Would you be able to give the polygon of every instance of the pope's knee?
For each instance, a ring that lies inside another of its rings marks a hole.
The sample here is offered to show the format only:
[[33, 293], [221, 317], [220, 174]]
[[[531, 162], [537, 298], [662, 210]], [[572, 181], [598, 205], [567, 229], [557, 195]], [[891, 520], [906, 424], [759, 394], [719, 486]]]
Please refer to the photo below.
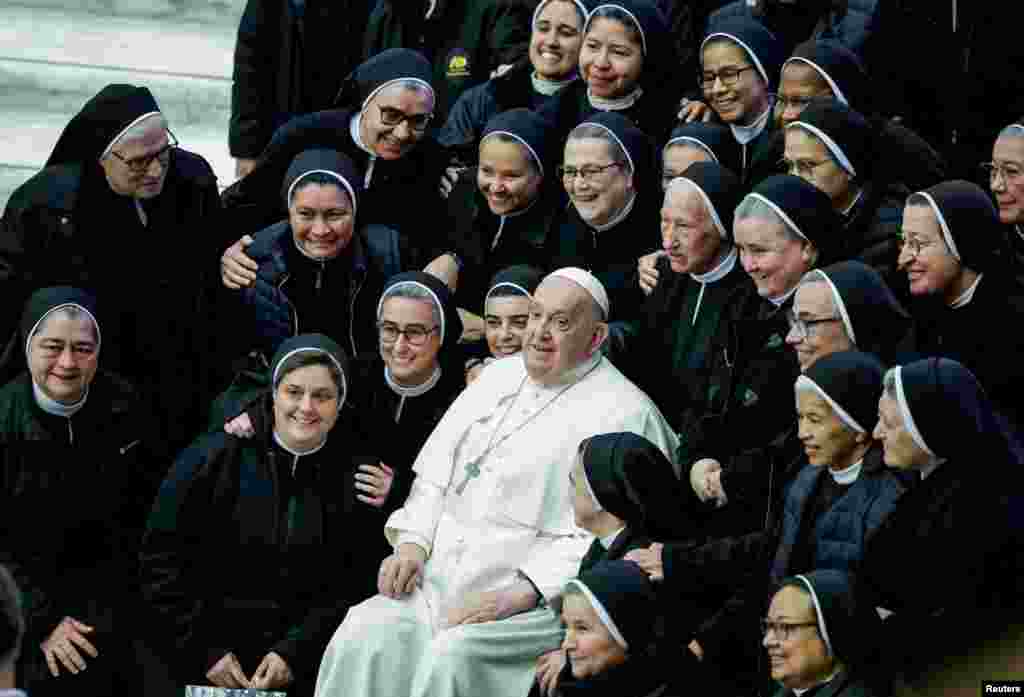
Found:
[[436, 663], [450, 666], [457, 670], [459, 664], [471, 661], [474, 642], [470, 635], [473, 633], [473, 625], [468, 626], [457, 626], [441, 631], [432, 639], [430, 648], [427, 655], [432, 656]]

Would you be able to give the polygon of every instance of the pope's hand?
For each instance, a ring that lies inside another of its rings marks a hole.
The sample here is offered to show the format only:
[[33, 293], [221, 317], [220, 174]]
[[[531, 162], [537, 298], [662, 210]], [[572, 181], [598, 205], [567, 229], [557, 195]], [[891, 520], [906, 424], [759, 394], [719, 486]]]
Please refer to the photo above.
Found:
[[445, 627], [452, 627], [464, 624], [473, 624], [494, 621], [500, 618], [502, 591], [492, 591], [471, 595], [462, 605], [451, 608], [446, 614]]
[[385, 559], [381, 566], [378, 579], [378, 590], [381, 594], [394, 599], [400, 599], [413, 592], [421, 577], [426, 559], [426, 551], [418, 545], [411, 543], [404, 543], [398, 547], [395, 553]]

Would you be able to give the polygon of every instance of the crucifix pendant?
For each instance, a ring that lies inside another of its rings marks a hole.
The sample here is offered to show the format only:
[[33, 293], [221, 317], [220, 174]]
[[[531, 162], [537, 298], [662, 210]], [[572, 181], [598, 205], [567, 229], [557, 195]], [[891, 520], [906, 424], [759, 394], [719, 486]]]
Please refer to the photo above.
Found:
[[477, 477], [481, 474], [481, 469], [479, 464], [479, 460], [473, 460], [465, 465], [466, 475], [463, 481], [455, 488], [456, 494], [461, 496], [463, 493], [470, 480]]

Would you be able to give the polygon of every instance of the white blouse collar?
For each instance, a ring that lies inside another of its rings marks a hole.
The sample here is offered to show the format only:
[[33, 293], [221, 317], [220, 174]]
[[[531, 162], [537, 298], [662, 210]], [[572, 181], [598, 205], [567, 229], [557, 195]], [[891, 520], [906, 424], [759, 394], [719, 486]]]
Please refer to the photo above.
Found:
[[726, 277], [734, 269], [738, 256], [736, 248], [732, 247], [724, 259], [714, 268], [704, 274], [690, 274], [691, 278], [698, 282], [703, 284], [714, 283]]
[[975, 281], [958, 297], [949, 305], [953, 309], [958, 309], [964, 307], [970, 303], [981, 280], [982, 280], [983, 274], [979, 274]]
[[298, 451], [287, 445], [279, 435], [275, 428], [273, 431], [273, 438], [276, 444], [284, 450], [296, 458], [296, 462], [299, 457], [311, 455], [319, 451], [325, 446], [327, 440], [326, 436], [320, 444], [306, 451]]
[[601, 545], [607, 550], [611, 548], [614, 543], [616, 539], [625, 529], [624, 527], [618, 529], [612, 533], [606, 536], [599, 538]]
[[431, 376], [424, 382], [419, 385], [409, 387], [398, 384], [394, 379], [388, 367], [385, 364], [384, 374], [386, 383], [395, 393], [404, 398], [421, 396], [433, 388], [439, 381], [441, 377], [441, 369], [438, 364]]
[[595, 109], [602, 111], [620, 111], [628, 109], [635, 105], [643, 93], [643, 89], [638, 86], [630, 93], [622, 97], [611, 99], [604, 98], [593, 95], [588, 86], [587, 93], [587, 98], [590, 105]]
[[636, 199], [636, 194], [634, 193], [623, 208], [608, 221], [602, 224], [595, 224], [587, 223], [590, 227], [598, 232], [603, 232], [613, 228], [624, 220], [632, 210]]
[[863, 458], [855, 463], [844, 469], [840, 470], [835, 470], [829, 467], [829, 472], [836, 484], [843, 485], [849, 485], [853, 483], [858, 479], [863, 467]]
[[545, 96], [553, 96], [577, 80], [578, 76], [574, 71], [569, 77], [564, 80], [557, 81], [548, 79], [540, 76], [535, 70], [531, 76], [531, 80], [534, 91]]
[[44, 412], [54, 416], [69, 418], [83, 408], [86, 402], [88, 395], [88, 387], [80, 400], [73, 404], [65, 404], [51, 398], [43, 392], [41, 388], [33, 380], [32, 384], [34, 397], [37, 404]]
[[369, 161], [364, 178], [364, 187], [368, 188], [372, 179], [372, 175], [377, 156], [362, 140], [360, 131], [361, 123], [361, 112], [358, 112], [351, 117], [349, 129], [350, 131], [350, 136], [357, 147], [369, 155]]
[[773, 108], [769, 106], [764, 113], [757, 118], [750, 126], [743, 126], [730, 124], [730, 128], [735, 138], [741, 145], [745, 145], [757, 138], [764, 130], [768, 122], [768, 118]]

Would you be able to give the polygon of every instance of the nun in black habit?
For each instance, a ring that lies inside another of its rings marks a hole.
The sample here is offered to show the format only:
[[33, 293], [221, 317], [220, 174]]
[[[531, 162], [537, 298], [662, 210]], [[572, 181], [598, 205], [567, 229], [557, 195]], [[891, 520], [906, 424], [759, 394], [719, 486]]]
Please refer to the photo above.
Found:
[[[0, 225], [0, 278], [5, 286], [0, 305], [0, 331], [8, 344], [0, 360], [2, 376], [9, 380], [18, 369], [21, 352], [15, 339], [17, 318], [22, 304], [36, 288], [69, 283], [91, 293], [103, 304], [106, 321], [104, 365], [131, 381], [158, 417], [159, 439], [168, 443], [169, 453], [183, 445], [199, 426], [213, 389], [219, 353], [213, 338], [215, 277], [202, 259], [212, 259], [228, 241], [220, 231], [218, 186], [210, 165], [201, 157], [178, 147], [152, 94], [146, 87], [111, 83], [90, 99], [65, 127], [44, 168], [12, 194]], [[147, 241], [158, 244], [143, 262], [136, 257]], [[131, 166], [123, 159], [126, 146], [140, 155], [129, 154]]]
[[[796, 120], [814, 97], [832, 98], [865, 116], [873, 128], [878, 144], [876, 152], [877, 163], [875, 169], [881, 184], [915, 191], [936, 184], [945, 179], [946, 165], [941, 155], [913, 130], [883, 115], [890, 112], [890, 105], [879, 102], [862, 62], [854, 53], [837, 41], [830, 39], [816, 39], [799, 44], [783, 65], [775, 109], [775, 117], [783, 127]], [[782, 145], [780, 141], [776, 146], [781, 157]]]
[[1024, 314], [1024, 290], [1016, 280], [1003, 255], [1004, 237], [995, 208], [988, 194], [975, 184], [964, 181], [950, 181], [914, 194], [908, 198], [904, 214], [903, 245], [899, 259], [901, 270], [907, 274], [911, 299], [909, 308], [917, 323], [920, 355], [946, 357], [960, 362], [977, 376], [998, 411], [1018, 432], [1024, 425], [1024, 414], [1019, 397], [1024, 383], [1024, 366], [1019, 358], [1024, 350], [1024, 335], [1019, 332], [999, 332], [998, 327], [1013, 326]]
[[602, 112], [589, 117], [572, 130], [565, 145], [563, 164], [560, 170], [570, 204], [559, 217], [556, 256], [550, 267], [574, 266], [586, 269], [596, 276], [607, 290], [616, 313], [611, 320], [630, 320], [637, 314], [642, 297], [636, 282], [637, 259], [659, 244], [657, 234], [661, 196], [655, 177], [654, 154], [651, 142], [628, 118], [617, 112]]
[[[117, 375], [97, 367], [108, 337], [93, 295], [67, 286], [39, 289], [27, 300], [18, 331], [21, 373], [0, 390], [0, 562], [12, 572], [23, 592], [26, 633], [17, 669], [18, 687], [29, 689], [33, 695], [126, 694], [138, 689], [137, 661], [130, 645], [137, 633], [136, 556], [148, 505], [160, 481], [162, 457], [154, 449], [145, 411], [132, 387]], [[85, 671], [76, 670], [73, 655], [84, 661]], [[99, 655], [92, 655], [82, 642], [92, 645]]]
[[[543, 106], [543, 114], [560, 125], [559, 133], [563, 135], [575, 125], [601, 112], [615, 112], [628, 118], [655, 142], [665, 141], [672, 127], [682, 91], [675, 70], [679, 63], [667, 20], [657, 5], [650, 0], [611, 0], [607, 2], [588, 0], [591, 9], [585, 25], [583, 44], [580, 50], [580, 79], [561, 91], [556, 99]], [[625, 60], [637, 60], [641, 63], [635, 77], [632, 69], [623, 70], [621, 65]], [[629, 58], [617, 57], [628, 50]], [[611, 53], [613, 45], [619, 53]]]
[[[249, 235], [283, 218], [286, 213], [277, 192], [295, 155], [310, 149], [332, 149], [346, 155], [356, 164], [363, 178], [362, 224], [393, 228], [406, 238], [419, 255], [409, 266], [421, 267], [434, 258], [436, 249], [445, 248], [446, 238], [434, 230], [444, 230], [447, 213], [437, 186], [449, 158], [441, 146], [406, 119], [393, 126], [384, 125], [380, 101], [382, 92], [400, 84], [430, 107], [424, 114], [433, 114], [434, 91], [431, 85], [431, 65], [420, 53], [407, 49], [389, 49], [364, 62], [347, 77], [332, 109], [296, 117], [278, 129], [260, 157], [254, 171], [225, 190], [223, 198], [228, 215], [228, 224], [234, 234]], [[244, 259], [238, 259], [235, 283], [252, 279]], [[237, 243], [232, 248], [238, 255], [244, 247]], [[385, 152], [382, 142], [393, 148]], [[428, 230], [422, 222], [432, 221]]]
[[484, 300], [484, 316], [486, 348], [489, 353], [485, 356], [471, 356], [465, 363], [467, 385], [475, 379], [487, 364], [511, 355], [517, 355], [522, 351], [529, 319], [529, 312], [533, 294], [546, 273], [536, 268], [524, 265], [516, 265], [501, 270], [493, 277]]
[[896, 265], [903, 202], [907, 193], [902, 187], [888, 187], [884, 180], [884, 170], [876, 169], [879, 147], [873, 128], [863, 116], [834, 99], [820, 98], [812, 101], [795, 120], [784, 128], [785, 149], [784, 162], [790, 173], [804, 178], [827, 193], [843, 222], [841, 258], [848, 259], [857, 258], [875, 267], [888, 279], [893, 280], [897, 272]]
[[544, 270], [553, 270], [552, 259], [556, 251], [556, 225], [560, 210], [565, 206], [556, 167], [557, 149], [550, 124], [529, 109], [517, 108], [498, 114], [486, 124], [479, 146], [479, 162], [476, 168], [468, 170], [449, 198], [456, 224], [453, 243], [464, 263], [459, 275], [457, 297], [460, 307], [480, 315], [488, 281], [498, 270], [515, 265], [528, 265]]
[[740, 147], [727, 127], [721, 124], [696, 121], [676, 126], [662, 149], [661, 158], [662, 184], [664, 189], [672, 179], [682, 176], [691, 164], [698, 162], [713, 162], [734, 173], [740, 172], [742, 168]]
[[1019, 448], [1003, 428], [980, 382], [962, 365], [946, 358], [927, 358], [888, 371], [874, 436], [882, 442], [886, 464], [920, 478], [868, 543], [858, 577], [858, 596], [884, 618], [882, 629], [871, 639], [877, 650], [871, 660], [881, 674], [898, 675], [911, 682], [969, 650], [976, 649], [1021, 621], [1020, 585], [1024, 544]]
[[[732, 242], [733, 214], [742, 197], [742, 187], [737, 177], [720, 164], [701, 162], [690, 166], [679, 179], [670, 185], [673, 194], [666, 193], [666, 207], [675, 193], [697, 193], [705, 207], [705, 222], [720, 241], [713, 251], [711, 267], [704, 273], [675, 272], [672, 267], [671, 256], [663, 256], [657, 261], [658, 283], [644, 303], [638, 319], [635, 323], [636, 335], [626, 339], [623, 350], [612, 355], [618, 366], [649, 394], [676, 429], [682, 428], [680, 417], [693, 403], [703, 403], [703, 394], [691, 391], [703, 383], [697, 376], [704, 374], [712, 349], [713, 339], [725, 317], [724, 312], [738, 287], [750, 287], [751, 283], [738, 261], [738, 254]], [[662, 243], [669, 255], [675, 253], [675, 239], [664, 238]]]

